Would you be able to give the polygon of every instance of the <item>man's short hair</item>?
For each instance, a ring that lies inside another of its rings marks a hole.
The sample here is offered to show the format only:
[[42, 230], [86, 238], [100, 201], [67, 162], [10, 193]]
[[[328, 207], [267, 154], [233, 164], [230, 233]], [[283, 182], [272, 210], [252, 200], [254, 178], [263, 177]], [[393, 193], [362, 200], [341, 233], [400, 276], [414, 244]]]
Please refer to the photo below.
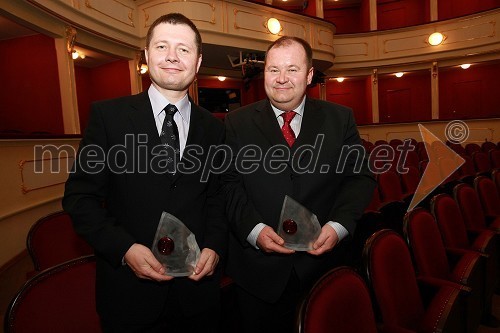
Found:
[[164, 15], [155, 20], [149, 28], [146, 37], [146, 48], [148, 48], [151, 41], [154, 30], [159, 24], [173, 24], [171, 25], [183, 24], [188, 26], [192, 29], [195, 34], [195, 41], [197, 49], [198, 55], [202, 54], [202, 42], [201, 35], [196, 26], [190, 19], [183, 15], [179, 13], [171, 13]]
[[274, 48], [286, 46], [288, 46], [295, 42], [302, 46], [305, 52], [308, 69], [312, 67], [312, 53], [313, 55], [312, 49], [308, 42], [298, 37], [288, 36], [282, 36], [271, 44], [268, 48], [266, 52], [266, 57], [265, 59], [267, 63], [267, 55], [270, 50]]

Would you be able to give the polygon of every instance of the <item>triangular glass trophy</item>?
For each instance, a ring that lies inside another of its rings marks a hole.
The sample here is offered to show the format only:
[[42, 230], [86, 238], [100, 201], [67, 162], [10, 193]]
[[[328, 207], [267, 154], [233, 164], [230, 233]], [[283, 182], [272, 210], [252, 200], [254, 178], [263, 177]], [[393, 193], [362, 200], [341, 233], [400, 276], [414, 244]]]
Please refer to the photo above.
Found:
[[314, 214], [289, 196], [285, 196], [281, 212], [280, 221], [278, 227], [277, 234], [284, 239], [285, 242], [284, 247], [298, 251], [307, 251], [314, 250], [312, 246], [319, 236], [321, 232], [321, 226], [315, 214]]
[[151, 250], [158, 261], [162, 263], [166, 270], [165, 275], [177, 277], [192, 275], [200, 256], [200, 250], [193, 233], [176, 217], [164, 211], [161, 216]]

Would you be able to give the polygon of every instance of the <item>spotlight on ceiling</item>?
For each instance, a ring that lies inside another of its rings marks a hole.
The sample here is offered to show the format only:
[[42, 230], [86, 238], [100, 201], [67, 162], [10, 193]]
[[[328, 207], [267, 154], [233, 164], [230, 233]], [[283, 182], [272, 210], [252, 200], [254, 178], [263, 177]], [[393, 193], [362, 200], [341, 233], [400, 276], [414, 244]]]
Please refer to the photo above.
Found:
[[445, 37], [442, 33], [436, 32], [435, 32], [428, 37], [428, 41], [430, 45], [435, 46], [439, 45], [444, 41]]
[[280, 31], [281, 33], [282, 28], [280, 23], [278, 19], [274, 18], [270, 18], [267, 20], [267, 24], [266, 26], [270, 33], [275, 35], [279, 34]]

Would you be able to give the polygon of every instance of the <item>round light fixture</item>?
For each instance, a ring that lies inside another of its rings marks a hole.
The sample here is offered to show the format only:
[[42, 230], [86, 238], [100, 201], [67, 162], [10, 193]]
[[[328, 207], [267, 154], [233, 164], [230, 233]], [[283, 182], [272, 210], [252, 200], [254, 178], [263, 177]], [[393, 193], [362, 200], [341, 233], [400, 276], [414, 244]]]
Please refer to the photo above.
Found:
[[76, 60], [79, 56], [79, 54], [75, 49], [72, 53], [72, 59]]
[[405, 74], [402, 72], [397, 72], [399, 73], [395, 73], [394, 75], [399, 78], [400, 78]]
[[268, 29], [270, 33], [275, 35], [279, 33], [282, 29], [281, 25], [278, 19], [274, 18], [270, 18], [267, 22], [267, 29]]
[[340, 83], [344, 81], [346, 79], [343, 77], [337, 77], [336, 80]]
[[218, 76], [217, 79], [222, 82], [226, 80], [226, 77], [224, 76]]
[[459, 66], [463, 69], [467, 69], [472, 65], [470, 64], [462, 64]]
[[148, 70], [148, 65], [144, 64], [143, 63], [140, 67], [140, 70], [139, 71], [141, 75], [146, 73]]
[[430, 45], [435, 46], [440, 45], [444, 40], [444, 36], [442, 33], [436, 32], [435, 32], [428, 37], [428, 41]]

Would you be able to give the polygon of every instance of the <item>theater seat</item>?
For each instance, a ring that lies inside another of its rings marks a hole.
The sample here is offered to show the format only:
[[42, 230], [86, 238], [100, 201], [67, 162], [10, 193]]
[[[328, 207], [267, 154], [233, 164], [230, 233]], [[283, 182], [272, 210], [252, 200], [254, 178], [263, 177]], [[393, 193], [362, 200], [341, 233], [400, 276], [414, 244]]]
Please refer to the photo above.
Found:
[[364, 281], [353, 269], [346, 267], [338, 267], [325, 274], [313, 287], [303, 302], [300, 309], [297, 322], [298, 326], [297, 333], [328, 333], [332, 332], [343, 333], [376, 333], [377, 329], [369, 291]]
[[439, 286], [418, 285], [409, 250], [403, 238], [393, 231], [387, 230], [381, 230], [370, 237], [366, 244], [364, 252], [366, 267], [370, 283], [381, 317], [383, 326], [409, 332], [429, 333], [433, 332], [446, 332], [461, 333], [466, 331], [465, 313], [460, 290], [451, 286]]
[[95, 256], [85, 256], [56, 266], [42, 272], [28, 281], [17, 294], [11, 303], [6, 313], [5, 324], [5, 333], [93, 333], [101, 333], [99, 318], [96, 311], [95, 296]]
[[70, 215], [63, 211], [59, 211], [38, 219], [28, 232], [27, 241], [27, 249], [33, 261], [34, 265], [36, 271], [40, 271], [75, 258], [93, 254], [93, 249], [74, 231]]
[[404, 220], [404, 233], [412, 253], [418, 274], [418, 278], [422, 279], [426, 279], [438, 285], [450, 285], [460, 289], [468, 288], [468, 295], [466, 299], [467, 318], [467, 332], [474, 333], [479, 325], [482, 313], [482, 305], [484, 302], [484, 288], [483, 284], [484, 278], [483, 258], [479, 253], [471, 251], [465, 251], [461, 253], [446, 251], [436, 222], [430, 212], [422, 208], [417, 208], [407, 213]]

